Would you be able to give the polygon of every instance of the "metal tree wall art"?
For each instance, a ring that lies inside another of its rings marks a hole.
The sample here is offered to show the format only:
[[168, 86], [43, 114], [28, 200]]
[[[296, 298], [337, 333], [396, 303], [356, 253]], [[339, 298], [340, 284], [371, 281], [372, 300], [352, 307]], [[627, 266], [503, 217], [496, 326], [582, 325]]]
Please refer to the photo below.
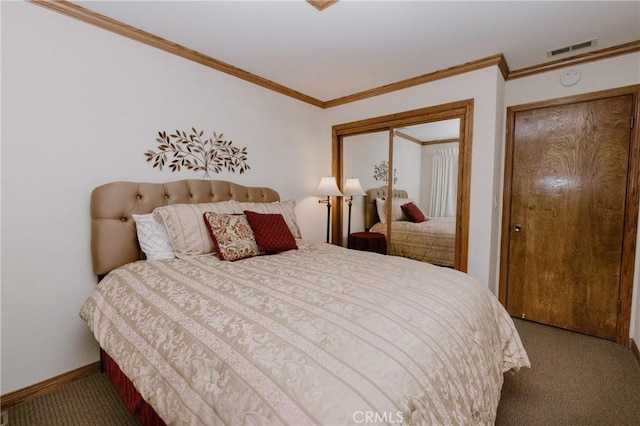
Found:
[[[389, 166], [386, 160], [379, 164], [374, 166], [374, 176], [373, 176], [376, 181], [382, 181], [386, 183], [388, 182], [389, 172]], [[394, 167], [393, 172], [393, 183], [397, 183], [397, 171]]]
[[[224, 169], [230, 172], [239, 171], [240, 175], [251, 168], [247, 163], [247, 147], [239, 148], [232, 146], [232, 141], [223, 139], [223, 134], [217, 134], [213, 131], [213, 136], [209, 138], [203, 138], [204, 132], [192, 128], [190, 135], [184, 131], [176, 130], [174, 134], [169, 135], [164, 131], [160, 131], [156, 140], [158, 144], [158, 152], [151, 150], [146, 151], [147, 162], [152, 162], [154, 168], [161, 170], [166, 166], [173, 172], [179, 172], [182, 168], [198, 172], [204, 172], [204, 178], [210, 178], [210, 172], [219, 173]], [[172, 156], [170, 162], [168, 156]]]

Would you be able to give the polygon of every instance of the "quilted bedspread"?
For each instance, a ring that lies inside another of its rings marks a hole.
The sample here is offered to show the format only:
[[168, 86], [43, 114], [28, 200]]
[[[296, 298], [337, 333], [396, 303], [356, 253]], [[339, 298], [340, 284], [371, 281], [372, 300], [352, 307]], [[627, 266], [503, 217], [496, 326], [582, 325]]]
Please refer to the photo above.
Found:
[[466, 274], [416, 261], [298, 240], [299, 250], [229, 262], [210, 255], [180, 259], [135, 262], [116, 269], [104, 278], [81, 308], [81, 314], [98, 341], [167, 424], [288, 425], [399, 424], [433, 425], [450, 424], [493, 424], [505, 371], [530, 365], [510, 317], [487, 288]]
[[[420, 223], [415, 223], [408, 221], [392, 221], [392, 236], [389, 246], [389, 254], [409, 258], [442, 266], [453, 266], [455, 253], [455, 217], [434, 217]], [[386, 234], [387, 224], [377, 223], [372, 227], [371, 231]]]

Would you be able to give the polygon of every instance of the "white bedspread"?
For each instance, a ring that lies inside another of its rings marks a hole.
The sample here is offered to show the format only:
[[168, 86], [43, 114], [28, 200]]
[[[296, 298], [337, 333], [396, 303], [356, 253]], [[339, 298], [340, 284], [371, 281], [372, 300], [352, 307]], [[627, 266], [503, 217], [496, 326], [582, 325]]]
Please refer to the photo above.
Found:
[[505, 371], [530, 365], [511, 319], [489, 290], [466, 274], [416, 261], [298, 240], [300, 249], [276, 255], [255, 257], [234, 262], [223, 262], [212, 256], [156, 261], [138, 261], [115, 270], [103, 280], [82, 307], [81, 314], [98, 341], [167, 424], [250, 424], [331, 425], [356, 424], [493, 424]]

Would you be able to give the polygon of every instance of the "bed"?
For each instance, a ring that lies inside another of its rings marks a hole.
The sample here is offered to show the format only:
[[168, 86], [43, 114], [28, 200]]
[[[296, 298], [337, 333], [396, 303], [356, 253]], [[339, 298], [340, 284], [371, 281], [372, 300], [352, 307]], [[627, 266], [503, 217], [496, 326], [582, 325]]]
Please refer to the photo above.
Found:
[[[456, 217], [431, 217], [424, 221], [415, 223], [402, 216], [402, 220], [391, 220], [391, 239], [388, 239], [388, 254], [391, 255], [404, 257], [441, 266], [453, 267], [455, 256], [455, 237]], [[376, 200], [388, 199], [387, 187], [369, 189], [365, 198], [365, 227], [371, 232], [381, 233], [387, 236], [387, 223], [380, 220]], [[394, 190], [392, 198], [395, 210], [398, 210], [399, 206], [411, 200], [405, 190]]]
[[[207, 203], [251, 203], [257, 212], [282, 207], [277, 192], [267, 188], [250, 188], [223, 181], [186, 180], [164, 184], [117, 182], [97, 187], [91, 195], [93, 271], [102, 279], [79, 311], [101, 347], [106, 373], [144, 424], [391, 424], [494, 424], [504, 372], [530, 365], [512, 320], [488, 289], [464, 273], [399, 257], [387, 256], [304, 240], [292, 230], [296, 247], [273, 254], [252, 255], [236, 261], [222, 260], [212, 253], [146, 261], [137, 240], [133, 215], [145, 215], [163, 207], [201, 209]], [[232, 212], [218, 216], [240, 221], [242, 214]]]

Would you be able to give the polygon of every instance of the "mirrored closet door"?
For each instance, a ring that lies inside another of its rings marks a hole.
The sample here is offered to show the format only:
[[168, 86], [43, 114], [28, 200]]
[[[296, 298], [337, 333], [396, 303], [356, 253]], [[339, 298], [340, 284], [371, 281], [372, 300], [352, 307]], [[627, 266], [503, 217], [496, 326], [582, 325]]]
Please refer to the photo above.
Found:
[[455, 103], [334, 126], [333, 131], [334, 174], [342, 187], [348, 178], [358, 178], [367, 195], [353, 198], [350, 215], [346, 202], [334, 209], [333, 226], [333, 242], [345, 246], [349, 243], [349, 227], [351, 234], [370, 231], [385, 235], [388, 254], [401, 256], [466, 271], [468, 238], [469, 184], [472, 100]]

